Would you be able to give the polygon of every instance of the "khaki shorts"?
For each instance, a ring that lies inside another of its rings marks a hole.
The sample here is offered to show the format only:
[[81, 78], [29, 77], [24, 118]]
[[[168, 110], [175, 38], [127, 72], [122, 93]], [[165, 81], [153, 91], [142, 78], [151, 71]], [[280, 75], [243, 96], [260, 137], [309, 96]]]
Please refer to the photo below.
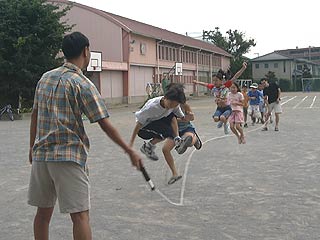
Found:
[[33, 161], [32, 166], [28, 194], [28, 204], [38, 207], [45, 208], [49, 208], [54, 207], [57, 197], [61, 214], [62, 213], [73, 213], [86, 211], [90, 209], [90, 185], [88, 176], [86, 173], [85, 168], [74, 162], [47, 162]]
[[272, 102], [274, 103], [270, 103], [268, 106], [268, 111], [270, 114], [273, 110], [275, 113], [282, 113], [282, 111], [281, 104], [276, 102]]

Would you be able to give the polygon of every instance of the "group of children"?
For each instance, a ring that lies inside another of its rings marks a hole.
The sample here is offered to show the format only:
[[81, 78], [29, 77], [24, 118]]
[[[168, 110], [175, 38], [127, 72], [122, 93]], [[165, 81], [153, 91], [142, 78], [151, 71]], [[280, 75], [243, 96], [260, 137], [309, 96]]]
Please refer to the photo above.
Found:
[[[172, 173], [172, 177], [169, 179], [168, 184], [172, 184], [183, 177], [177, 171], [171, 151], [175, 149], [179, 154], [183, 154], [189, 147], [193, 146], [199, 150], [202, 144], [193, 124], [194, 116], [189, 105], [186, 102], [183, 85], [178, 83], [171, 83], [166, 87], [164, 96], [156, 97], [147, 101], [143, 107], [135, 113], [136, 121], [136, 125], [131, 136], [130, 145], [133, 145], [136, 135], [145, 140], [150, 140], [144, 142], [140, 149], [148, 158], [156, 161], [160, 158], [155, 153], [156, 144], [165, 140], [162, 150], [165, 159]], [[239, 87], [235, 80], [244, 72], [247, 66], [247, 62], [244, 62], [241, 69], [229, 80], [227, 74], [220, 70], [213, 78], [213, 83], [202, 82], [194, 80], [194, 84], [198, 84], [206, 87], [210, 89], [217, 107], [212, 117], [218, 128], [224, 127], [224, 133], [229, 135], [230, 129], [237, 138], [239, 144], [245, 144], [246, 140], [244, 134], [243, 127], [247, 127], [247, 115], [249, 114], [254, 125], [259, 119], [264, 124], [265, 100], [261, 87], [254, 83], [250, 86], [250, 91], [247, 91], [247, 86]]]
[[177, 171], [171, 151], [175, 148], [179, 154], [183, 154], [188, 147], [195, 146], [196, 149], [200, 149], [202, 145], [201, 141], [195, 130], [194, 125], [190, 122], [194, 120], [194, 115], [186, 101], [183, 85], [178, 83], [172, 83], [167, 86], [164, 96], [155, 97], [147, 101], [141, 109], [135, 113], [136, 121], [136, 125], [131, 136], [130, 145], [132, 146], [137, 135], [143, 139], [149, 141], [144, 143], [140, 149], [149, 159], [156, 161], [159, 159], [155, 152], [156, 144], [165, 140], [162, 150], [165, 159], [172, 173], [172, 177], [169, 179], [168, 184], [172, 184], [183, 177]]

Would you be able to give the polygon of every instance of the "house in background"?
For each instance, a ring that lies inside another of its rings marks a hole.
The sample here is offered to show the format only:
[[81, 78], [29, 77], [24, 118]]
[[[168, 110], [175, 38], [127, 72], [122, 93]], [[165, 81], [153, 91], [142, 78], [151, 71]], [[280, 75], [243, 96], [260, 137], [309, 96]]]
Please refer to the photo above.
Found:
[[309, 46], [308, 48], [300, 48], [296, 47], [295, 49], [277, 50], [275, 52], [288, 56], [296, 58], [308, 60], [318, 64], [320, 64], [320, 47], [313, 47]]
[[[164, 77], [164, 75], [174, 82], [180, 82], [184, 84], [186, 89], [186, 94], [201, 94], [207, 91], [205, 88], [201, 87], [196, 88], [192, 82], [195, 79], [208, 82], [211, 82], [211, 76], [221, 68], [225, 70], [229, 67], [230, 63], [231, 55], [213, 44], [175, 33], [143, 23], [90, 7], [77, 3], [64, 0], [50, 0], [49, 3], [58, 5], [62, 7], [68, 6], [72, 6], [68, 12], [64, 19], [71, 25], [75, 25], [72, 31], [79, 31], [85, 34], [90, 40], [90, 51], [102, 52], [102, 72], [90, 72], [90, 78], [97, 87], [104, 99], [110, 103], [130, 103], [141, 102], [145, 100], [147, 83], [160, 83]], [[173, 69], [177, 61], [182, 64], [182, 75], [175, 75]]]
[[287, 80], [293, 85], [295, 80], [300, 77], [301, 78], [304, 69], [308, 68], [313, 77], [320, 76], [320, 64], [308, 60], [304, 58], [299, 58], [294, 56], [286, 55], [281, 51], [277, 51], [255, 58], [251, 60], [252, 64], [252, 73], [253, 81], [258, 82], [262, 78], [264, 78], [269, 71], [274, 72], [277, 79]]

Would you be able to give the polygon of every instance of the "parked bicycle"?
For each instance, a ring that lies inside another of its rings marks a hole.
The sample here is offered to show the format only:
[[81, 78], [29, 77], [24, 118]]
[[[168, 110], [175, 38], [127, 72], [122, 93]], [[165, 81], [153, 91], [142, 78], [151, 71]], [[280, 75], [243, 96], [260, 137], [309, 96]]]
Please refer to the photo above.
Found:
[[0, 120], [2, 116], [3, 116], [6, 112], [8, 116], [11, 121], [14, 121], [14, 118], [12, 108], [10, 104], [7, 105], [1, 109], [0, 110]]

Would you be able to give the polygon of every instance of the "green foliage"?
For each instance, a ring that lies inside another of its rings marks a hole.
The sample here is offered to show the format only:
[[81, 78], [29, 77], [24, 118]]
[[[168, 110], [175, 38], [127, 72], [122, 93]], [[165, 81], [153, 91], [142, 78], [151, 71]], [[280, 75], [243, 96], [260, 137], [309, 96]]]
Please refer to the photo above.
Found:
[[[243, 55], [249, 52], [251, 47], [254, 47], [256, 44], [254, 39], [245, 40], [245, 35], [243, 32], [236, 30], [231, 30], [231, 29], [226, 32], [227, 36], [223, 36], [218, 27], [217, 27], [212, 31], [203, 31], [203, 40], [209, 41], [221, 48], [232, 55], [233, 57], [230, 64], [230, 69], [232, 73], [237, 72], [242, 66], [242, 62], [247, 60]], [[251, 63], [250, 65], [243, 74], [240, 78], [252, 78]]]
[[279, 86], [281, 90], [282, 91], [284, 92], [293, 91], [290, 80], [286, 79], [279, 79]]
[[268, 72], [265, 76], [268, 80], [269, 82], [273, 82], [277, 81], [277, 76], [276, 78], [275, 72], [269, 71]]
[[243, 79], [252, 79], [252, 64], [253, 63], [249, 62], [246, 60], [248, 59], [244, 59], [238, 58], [240, 59], [233, 59], [232, 57], [230, 64], [230, 70], [234, 75], [242, 66], [244, 61], [247, 61], [248, 64], [247, 67], [247, 68], [242, 74], [240, 78]]
[[61, 43], [65, 32], [71, 30], [71, 26], [68, 26], [66, 22], [61, 22], [60, 20], [70, 8], [60, 9], [56, 6], [49, 4], [44, 0], [1, 0], [0, 9], [0, 84], [0, 90], [1, 100], [6, 103], [10, 103], [16, 108], [18, 104], [19, 95], [28, 102], [32, 102], [35, 87], [37, 82], [43, 73], [61, 64], [63, 59], [57, 57], [61, 47]]

